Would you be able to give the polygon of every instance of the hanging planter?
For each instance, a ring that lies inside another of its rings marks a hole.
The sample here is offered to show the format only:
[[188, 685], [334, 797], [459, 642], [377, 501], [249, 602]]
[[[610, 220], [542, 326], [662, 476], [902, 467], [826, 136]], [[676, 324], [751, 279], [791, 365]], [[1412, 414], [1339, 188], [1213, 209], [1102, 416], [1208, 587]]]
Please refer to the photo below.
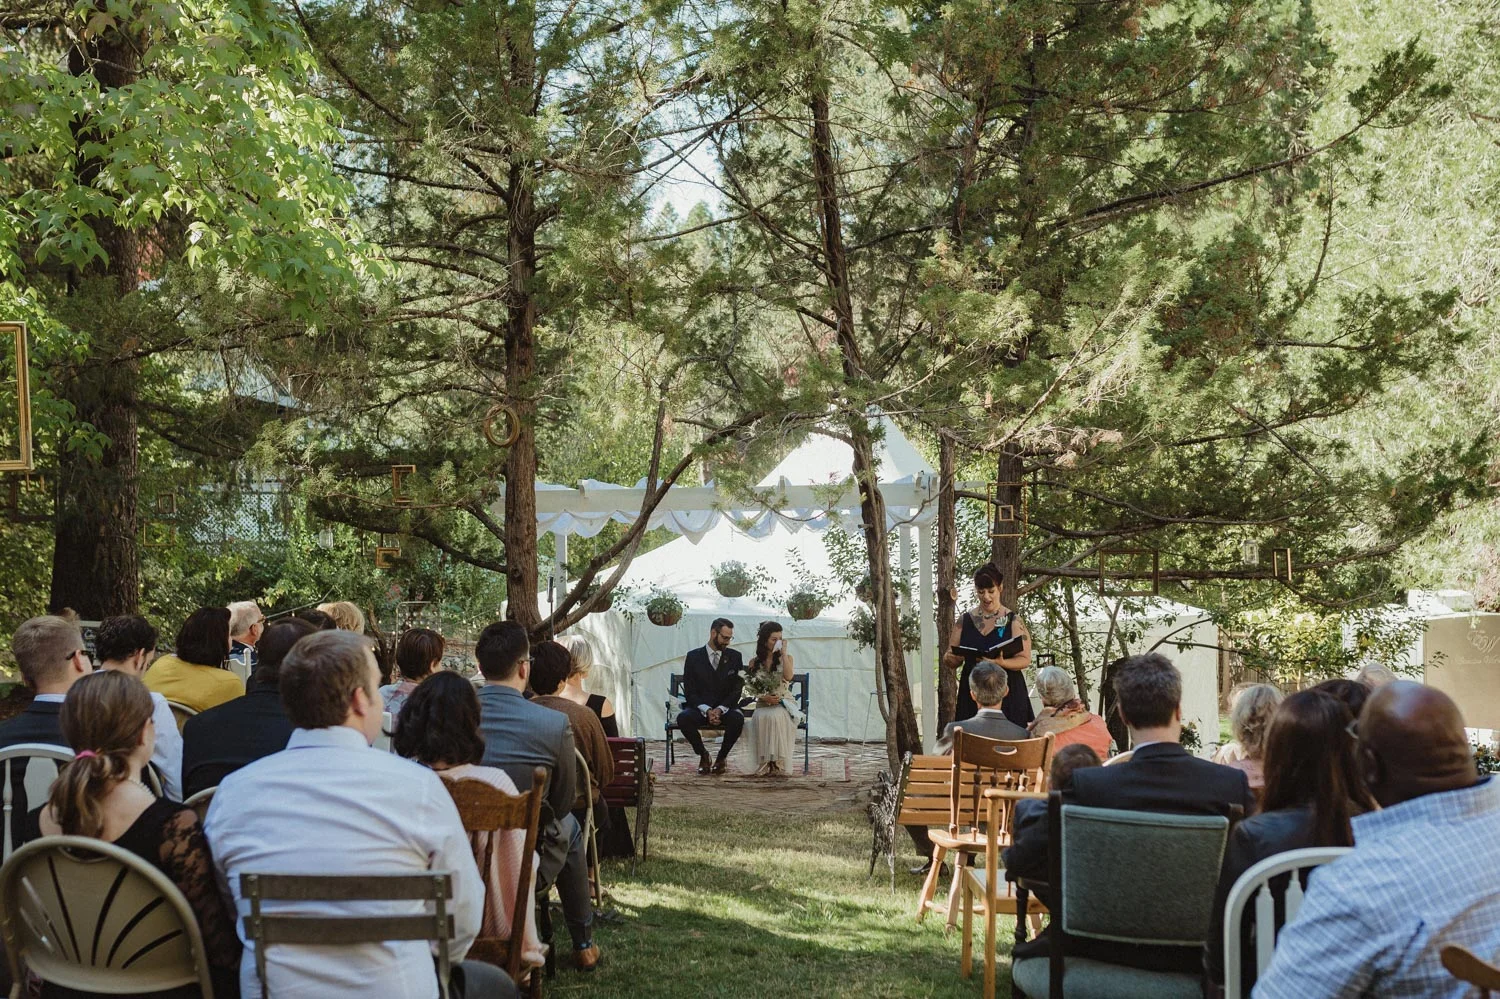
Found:
[[648, 619], [654, 624], [665, 627], [676, 625], [682, 618], [685, 606], [679, 598], [669, 592], [653, 588], [653, 594], [644, 605]]
[[803, 621], [810, 620], [818, 616], [826, 604], [823, 595], [812, 591], [799, 591], [793, 593], [788, 599], [786, 604], [788, 612], [794, 620]]
[[711, 581], [720, 594], [727, 598], [738, 598], [754, 592], [768, 581], [764, 572], [749, 567], [737, 560], [729, 560], [713, 567]]
[[[613, 589], [594, 605], [589, 613], [603, 613], [612, 609], [614, 601], [615, 591]], [[596, 583], [589, 586], [583, 595], [583, 602], [590, 600], [600, 590], [600, 584]]]

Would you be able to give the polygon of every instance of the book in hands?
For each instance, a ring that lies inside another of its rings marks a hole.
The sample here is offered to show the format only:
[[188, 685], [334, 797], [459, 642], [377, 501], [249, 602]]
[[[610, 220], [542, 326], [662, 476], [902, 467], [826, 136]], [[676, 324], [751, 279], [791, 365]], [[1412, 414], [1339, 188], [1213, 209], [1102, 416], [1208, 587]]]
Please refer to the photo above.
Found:
[[954, 645], [950, 647], [954, 654], [966, 657], [972, 655], [980, 658], [993, 659], [1011, 658], [1020, 655], [1024, 649], [1024, 636], [1016, 635], [1009, 639], [998, 643], [988, 649], [983, 649], [962, 645]]

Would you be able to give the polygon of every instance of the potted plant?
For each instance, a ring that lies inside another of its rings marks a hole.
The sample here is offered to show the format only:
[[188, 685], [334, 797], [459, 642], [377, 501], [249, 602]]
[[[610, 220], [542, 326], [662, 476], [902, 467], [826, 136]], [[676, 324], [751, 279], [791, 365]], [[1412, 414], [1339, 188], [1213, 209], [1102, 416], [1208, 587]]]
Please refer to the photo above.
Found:
[[713, 567], [711, 581], [721, 595], [727, 598], [735, 598], [744, 596], [758, 589], [767, 581], [765, 573], [757, 569], [753, 569], [738, 560], [728, 560]]
[[[613, 606], [615, 594], [620, 588], [613, 589], [594, 605], [590, 613], [602, 613], [610, 610]], [[586, 588], [580, 602], [586, 603], [598, 593], [602, 585], [596, 581]]]
[[787, 609], [793, 620], [804, 621], [813, 619], [819, 614], [825, 605], [821, 594], [805, 590], [798, 590], [789, 596], [786, 603]]
[[671, 593], [653, 586], [651, 595], [645, 605], [647, 616], [652, 623], [661, 626], [668, 627], [678, 624], [686, 608], [681, 600]]

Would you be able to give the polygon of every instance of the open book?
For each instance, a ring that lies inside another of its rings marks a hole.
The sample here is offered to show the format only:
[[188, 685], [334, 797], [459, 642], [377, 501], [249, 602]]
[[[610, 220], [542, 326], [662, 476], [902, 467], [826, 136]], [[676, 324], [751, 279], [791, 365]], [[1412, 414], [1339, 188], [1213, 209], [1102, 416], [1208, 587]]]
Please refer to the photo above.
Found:
[[976, 648], [971, 646], [955, 645], [951, 647], [953, 653], [962, 656], [976, 656], [981, 658], [994, 659], [1010, 658], [1021, 654], [1024, 649], [1024, 637], [1019, 634], [1006, 640], [999, 642], [987, 649]]

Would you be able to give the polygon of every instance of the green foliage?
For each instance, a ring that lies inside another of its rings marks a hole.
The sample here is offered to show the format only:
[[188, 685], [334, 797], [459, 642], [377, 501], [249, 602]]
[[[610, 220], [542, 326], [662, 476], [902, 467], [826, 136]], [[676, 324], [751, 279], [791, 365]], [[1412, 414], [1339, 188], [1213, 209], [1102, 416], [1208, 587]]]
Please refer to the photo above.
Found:
[[731, 598], [748, 595], [759, 596], [765, 595], [772, 582], [771, 574], [760, 566], [748, 566], [737, 560], [729, 560], [715, 565], [711, 569], [711, 578], [704, 582], [712, 582], [722, 595]]

